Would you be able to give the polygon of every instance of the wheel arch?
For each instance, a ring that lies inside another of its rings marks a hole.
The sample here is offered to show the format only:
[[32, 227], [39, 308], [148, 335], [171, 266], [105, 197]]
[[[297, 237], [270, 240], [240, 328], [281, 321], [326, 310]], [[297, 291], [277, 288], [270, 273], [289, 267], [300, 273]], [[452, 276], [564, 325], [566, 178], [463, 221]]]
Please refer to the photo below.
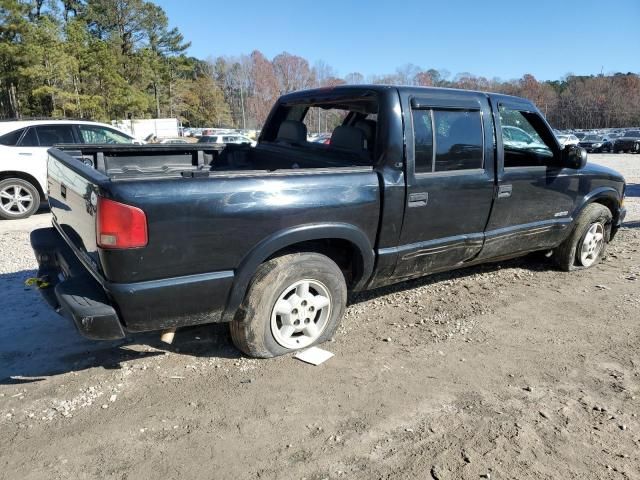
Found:
[[223, 320], [230, 321], [243, 300], [250, 282], [258, 268], [264, 262], [279, 255], [293, 252], [312, 251], [325, 254], [335, 260], [327, 246], [331, 247], [342, 246], [349, 246], [353, 255], [354, 267], [350, 287], [354, 290], [360, 290], [372, 275], [375, 257], [372, 245], [365, 233], [353, 225], [337, 223], [331, 224], [317, 224], [305, 225], [279, 231], [271, 235], [257, 245], [245, 256], [236, 270], [234, 281], [229, 294]]
[[596, 203], [605, 207], [612, 213], [612, 222], [608, 229], [609, 235], [613, 237], [612, 233], [618, 223], [621, 208], [620, 201], [620, 196], [617, 190], [612, 187], [600, 187], [584, 197], [575, 212], [573, 218], [576, 219], [588, 205]]
[[592, 203], [598, 203], [606, 207], [610, 210], [615, 221], [620, 211], [620, 196], [616, 189], [612, 187], [600, 187], [584, 197], [573, 215], [575, 219], [584, 209], [588, 205]]
[[32, 184], [37, 190], [40, 196], [41, 201], [44, 201], [46, 199], [46, 195], [39, 181], [33, 176], [25, 172], [8, 170], [9, 171], [0, 171], [0, 181], [12, 178], [17, 178], [28, 182]]

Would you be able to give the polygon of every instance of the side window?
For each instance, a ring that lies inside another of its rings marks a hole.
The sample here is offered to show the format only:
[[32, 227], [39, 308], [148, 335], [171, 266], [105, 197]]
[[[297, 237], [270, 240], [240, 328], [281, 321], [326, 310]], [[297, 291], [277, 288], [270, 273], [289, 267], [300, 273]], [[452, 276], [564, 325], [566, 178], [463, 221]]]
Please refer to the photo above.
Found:
[[553, 151], [549, 144], [544, 141], [540, 134], [541, 120], [536, 113], [527, 112], [511, 109], [500, 104], [499, 110], [501, 126], [503, 137], [504, 159], [504, 168], [514, 167], [541, 166], [550, 164], [554, 157]]
[[52, 146], [56, 144], [69, 143], [75, 143], [71, 125], [44, 125], [35, 127], [40, 142], [40, 146]]
[[23, 137], [20, 142], [20, 146], [31, 147], [35, 147], [40, 146], [39, 140], [35, 128], [31, 126], [27, 131]]
[[436, 138], [436, 149], [435, 172], [444, 171], [461, 170], [483, 168], [483, 140], [481, 119], [479, 111], [456, 111], [434, 110], [434, 119]]
[[89, 125], [78, 125], [78, 126], [83, 142], [87, 144], [128, 144], [132, 143], [130, 138], [118, 132], [104, 127]]
[[433, 139], [432, 114], [432, 110], [413, 110], [413, 117], [414, 140], [415, 144], [414, 150], [415, 166], [415, 173], [433, 172]]
[[22, 135], [25, 129], [25, 128], [13, 131], [0, 136], [0, 144], [8, 146], [15, 146]]

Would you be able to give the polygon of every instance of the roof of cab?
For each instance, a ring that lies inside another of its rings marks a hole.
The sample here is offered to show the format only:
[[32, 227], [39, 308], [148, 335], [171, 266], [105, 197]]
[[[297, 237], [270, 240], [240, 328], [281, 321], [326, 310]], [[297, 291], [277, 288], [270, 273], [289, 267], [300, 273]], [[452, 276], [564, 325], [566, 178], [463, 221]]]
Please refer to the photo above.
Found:
[[360, 85], [343, 85], [296, 91], [282, 96], [280, 100], [282, 102], [294, 101], [298, 99], [306, 99], [310, 97], [318, 96], [325, 97], [332, 94], [342, 94], [370, 92], [384, 93], [395, 90], [401, 93], [408, 93], [417, 95], [441, 92], [454, 92], [458, 94], [472, 96], [483, 95], [489, 97], [506, 100], [523, 104], [534, 106], [532, 102], [524, 98], [499, 93], [440, 87], [402, 86], [379, 84], [362, 84]]

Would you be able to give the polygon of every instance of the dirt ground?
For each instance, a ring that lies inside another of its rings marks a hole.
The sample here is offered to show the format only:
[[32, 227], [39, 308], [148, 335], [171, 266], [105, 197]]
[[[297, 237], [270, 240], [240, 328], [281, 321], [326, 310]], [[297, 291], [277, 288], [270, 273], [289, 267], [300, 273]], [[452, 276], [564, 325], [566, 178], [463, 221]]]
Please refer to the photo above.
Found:
[[640, 479], [640, 155], [591, 155], [590, 161], [612, 165], [627, 175], [629, 219], [611, 246], [606, 261], [590, 270], [566, 275], [534, 257], [439, 275], [353, 297], [336, 340], [323, 346], [336, 355], [319, 367], [304, 364], [290, 356], [269, 360], [244, 359], [232, 345], [225, 325], [182, 330], [171, 348], [160, 345], [157, 335], [141, 335], [119, 342], [93, 342], [80, 338], [71, 325], [51, 312], [37, 294], [21, 285], [36, 266], [28, 246], [28, 231], [51, 220], [46, 212], [25, 221], [0, 223], [0, 432], [0, 479], [255, 479], [621, 479]]

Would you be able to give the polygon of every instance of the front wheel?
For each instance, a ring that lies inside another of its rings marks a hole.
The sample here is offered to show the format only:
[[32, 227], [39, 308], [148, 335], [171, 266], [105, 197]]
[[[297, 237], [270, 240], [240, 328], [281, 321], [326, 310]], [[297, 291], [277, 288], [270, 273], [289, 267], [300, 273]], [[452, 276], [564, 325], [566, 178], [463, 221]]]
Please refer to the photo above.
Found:
[[29, 182], [18, 178], [11, 178], [0, 181], [0, 218], [8, 220], [27, 218], [36, 212], [39, 208], [41, 199], [37, 188]]
[[599, 262], [604, 256], [610, 233], [612, 215], [609, 209], [600, 204], [593, 203], [586, 206], [576, 220], [574, 230], [554, 253], [554, 258], [559, 267], [565, 271], [570, 271], [589, 268]]
[[334, 335], [345, 309], [347, 292], [344, 276], [339, 267], [327, 256], [316, 253], [295, 253], [272, 259], [260, 266], [250, 285], [244, 301], [231, 324], [230, 329], [233, 341], [237, 348], [252, 357], [269, 358], [325, 342]]

